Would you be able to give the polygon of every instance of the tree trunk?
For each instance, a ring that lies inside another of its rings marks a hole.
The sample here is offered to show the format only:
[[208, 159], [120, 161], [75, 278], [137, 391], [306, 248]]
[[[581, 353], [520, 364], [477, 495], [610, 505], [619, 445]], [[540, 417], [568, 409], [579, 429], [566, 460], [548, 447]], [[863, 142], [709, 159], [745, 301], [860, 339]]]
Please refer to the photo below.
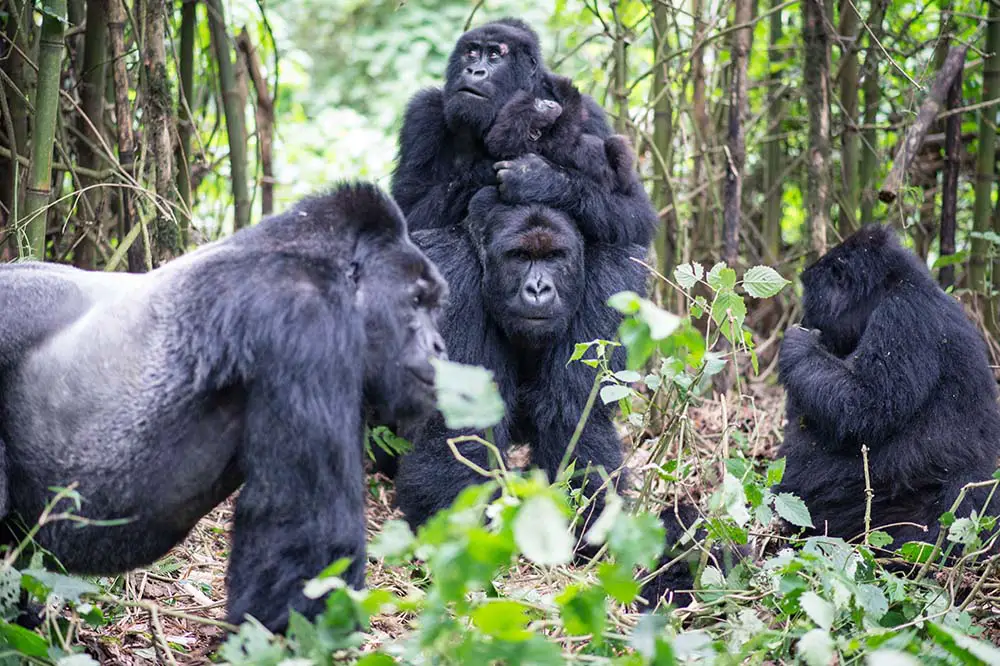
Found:
[[878, 149], [878, 136], [875, 127], [877, 120], [881, 94], [878, 69], [878, 63], [881, 52], [876, 40], [882, 33], [884, 15], [888, 0], [873, 0], [872, 15], [870, 22], [870, 28], [874, 37], [869, 34], [868, 46], [864, 64], [864, 80], [863, 87], [865, 107], [864, 116], [865, 129], [862, 134], [861, 160], [859, 179], [859, 185], [861, 193], [861, 223], [865, 225], [873, 223], [876, 198], [875, 191], [875, 183], [879, 160]]
[[858, 27], [858, 17], [851, 0], [842, 0], [840, 7], [840, 33], [842, 60], [840, 76], [840, 97], [843, 119], [841, 161], [842, 185], [842, 199], [838, 219], [838, 228], [841, 236], [848, 236], [857, 226], [859, 195], [859, 175], [858, 171], [859, 151], [859, 138], [857, 125], [858, 115], [858, 67], [857, 44], [859, 38]]
[[169, 212], [173, 199], [173, 176], [170, 128], [173, 121], [171, 111], [173, 104], [166, 64], [165, 36], [166, 0], [146, 0], [143, 51], [144, 71], [143, 108], [144, 112], [143, 125], [150, 144], [152, 161], [155, 172], [154, 185], [158, 201], [156, 218], [152, 231], [152, 253], [155, 267], [180, 254], [180, 240], [176, 224]]
[[614, 97], [616, 101], [617, 113], [614, 124], [617, 133], [626, 135], [628, 128], [629, 115], [628, 94], [627, 37], [618, 7], [619, 3], [615, 0], [611, 0], [610, 6], [614, 19], [615, 29], [613, 55], [614, 69], [613, 83], [614, 89]]
[[182, 0], [179, 54], [179, 68], [180, 90], [178, 105], [178, 147], [176, 159], [177, 169], [177, 186], [180, 202], [179, 226], [181, 246], [186, 249], [188, 245], [191, 220], [192, 196], [190, 164], [191, 166], [191, 142], [193, 134], [193, 121], [192, 112], [194, 84], [194, 59], [197, 13], [197, 0]]
[[[995, 174], [996, 153], [995, 149], [997, 106], [981, 109], [980, 116], [973, 224], [975, 232], [984, 233], [991, 230], [991, 197]], [[986, 38], [982, 101], [987, 102], [1000, 97], [1000, 4], [991, 2], [988, 11], [989, 21]], [[987, 263], [990, 246], [989, 241], [980, 237], [972, 237], [969, 271], [969, 287], [987, 303], [991, 300], [987, 295]], [[993, 333], [998, 333], [995, 318], [988, 316], [987, 325]]]
[[898, 148], [890, 171], [879, 192], [879, 198], [886, 203], [894, 201], [904, 182], [908, 170], [913, 159], [917, 154], [930, 127], [940, 112], [951, 83], [963, 68], [968, 45], [959, 44], [949, 49], [948, 54], [925, 99], [922, 103], [917, 116]]
[[[22, 54], [30, 54], [32, 50], [32, 3], [27, 0], [7, 0], [8, 14], [5, 35], [7, 42], [15, 46], [8, 51], [9, 56], [0, 63], [7, 75], [0, 91], [3, 97], [5, 124], [3, 128], [5, 135], [9, 135], [9, 145], [14, 153], [3, 171], [3, 181], [0, 193], [4, 207], [10, 213], [6, 221], [14, 230], [8, 248], [11, 255], [24, 258], [31, 254], [25, 230], [19, 228], [24, 218], [22, 204], [22, 192], [25, 182], [25, 171], [17, 158], [26, 156], [29, 151], [29, 121], [28, 100], [34, 95], [35, 73]], [[0, 255], [4, 255], [4, 248], [0, 246]]]
[[[673, 135], [671, 94], [669, 88], [666, 55], [668, 51], [669, 7], [661, 0], [656, 0], [654, 4], [653, 25], [654, 55], [653, 80], [651, 86], [652, 106], [654, 114], [653, 137], [653, 168], [655, 176], [652, 199], [658, 211], [666, 211], [661, 217], [656, 240], [658, 269], [662, 275], [671, 276], [677, 262], [678, 224], [671, 183], [673, 155], [672, 145]], [[664, 289], [661, 300], [665, 305], [671, 299], [672, 289]]]
[[42, 16], [38, 55], [38, 82], [34, 106], [34, 124], [31, 141], [31, 162], [25, 200], [25, 218], [27, 222], [28, 240], [32, 259], [45, 260], [47, 209], [51, 192], [53, 150], [58, 110], [64, 46], [63, 37], [67, 11], [66, 0], [48, 0], [46, 11]]
[[692, 0], [692, 13], [694, 17], [694, 46], [692, 56], [692, 108], [694, 131], [694, 153], [691, 189], [698, 192], [695, 198], [694, 209], [694, 223], [690, 242], [695, 257], [710, 251], [713, 235], [713, 223], [708, 210], [708, 194], [711, 187], [707, 155], [710, 123], [707, 105], [705, 59], [705, 42], [707, 31], [703, 17], [704, 11], [703, 0]]
[[740, 27], [732, 32], [731, 57], [731, 81], [727, 138], [728, 160], [725, 183], [723, 238], [723, 260], [734, 269], [738, 261], [740, 221], [744, 164], [746, 155], [743, 119], [747, 108], [747, 72], [752, 13], [750, 0], [735, 0], [735, 24]]
[[[940, 230], [940, 255], [944, 258], [955, 254], [956, 217], [958, 194], [958, 178], [961, 165], [961, 143], [960, 139], [961, 123], [961, 114], [955, 113], [947, 118], [945, 124], [945, 166], [942, 187], [942, 206]], [[958, 109], [962, 104], [962, 75], [960, 71], [949, 89], [947, 100], [948, 110]], [[941, 267], [939, 274], [940, 285], [945, 289], [954, 286], [954, 265], [946, 265]]]
[[772, 13], [770, 17], [769, 54], [770, 70], [768, 124], [767, 133], [771, 138], [766, 146], [765, 187], [766, 198], [764, 208], [763, 233], [765, 262], [776, 263], [780, 255], [781, 245], [781, 227], [783, 194], [784, 190], [781, 176], [784, 164], [783, 144], [780, 138], [784, 108], [780, 64], [785, 56], [779, 46], [783, 31], [782, 11], [776, 8], [781, 6], [781, 0], [772, 0]]
[[251, 212], [248, 185], [248, 172], [244, 110], [240, 102], [240, 93], [237, 84], [222, 4], [220, 0], [205, 0], [209, 17], [210, 35], [218, 66], [220, 87], [222, 92], [230, 154], [230, 165], [235, 213], [233, 226], [237, 229], [249, 226]]
[[805, 94], [809, 111], [809, 141], [807, 165], [808, 172], [807, 191], [807, 209], [810, 239], [808, 257], [811, 262], [826, 252], [826, 236], [830, 218], [830, 178], [829, 173], [830, 151], [830, 53], [825, 12], [821, 0], [801, 0], [803, 20]]
[[255, 110], [256, 132], [261, 172], [261, 211], [263, 217], [273, 213], [273, 198], [274, 182], [272, 148], [272, 138], [275, 119], [273, 101], [263, 73], [263, 67], [258, 53], [251, 41], [248, 33], [244, 28], [237, 39], [237, 47], [242, 54], [255, 92], [256, 101]]
[[[80, 88], [81, 114], [78, 120], [78, 129], [84, 139], [76, 142], [80, 165], [86, 169], [97, 170], [103, 163], [103, 155], [101, 147], [104, 142], [104, 111], [108, 56], [107, 39], [108, 29], [104, 1], [92, 0], [87, 3]], [[89, 233], [82, 238], [74, 254], [74, 265], [90, 270], [95, 267], [96, 251], [95, 242], [98, 237], [105, 197], [103, 188], [93, 187], [99, 181], [87, 175], [80, 175], [80, 183], [85, 190], [86, 212], [95, 216], [84, 226], [90, 226]]]
[[[129, 102], [129, 82], [126, 68], [124, 30], [126, 15], [122, 0], [105, 0], [108, 23], [114, 88], [115, 110], [119, 165], [127, 172], [132, 173], [134, 165], [134, 144], [132, 126], [133, 116]], [[142, 237], [131, 232], [140, 222], [136, 216], [134, 197], [131, 188], [126, 186], [119, 189], [121, 199], [120, 212], [122, 219], [122, 236], [121, 243], [127, 244], [127, 265], [130, 272], [144, 272], [151, 262], [146, 261], [145, 243]]]

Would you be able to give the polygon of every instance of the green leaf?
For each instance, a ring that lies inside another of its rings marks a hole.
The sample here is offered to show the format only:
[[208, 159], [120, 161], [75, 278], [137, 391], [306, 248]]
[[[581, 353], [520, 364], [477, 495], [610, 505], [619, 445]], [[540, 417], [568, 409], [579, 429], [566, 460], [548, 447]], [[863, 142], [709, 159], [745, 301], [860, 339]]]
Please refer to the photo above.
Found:
[[717, 567], [708, 565], [704, 568], [701, 574], [699, 581], [700, 586], [707, 589], [724, 589], [727, 587], [725, 578], [721, 571]]
[[662, 340], [666, 338], [670, 335], [680, 326], [681, 318], [660, 308], [650, 301], [643, 299], [640, 303], [639, 317], [646, 323], [649, 328], [649, 335], [652, 340]]
[[888, 546], [892, 543], [893, 539], [887, 532], [876, 530], [869, 533], [868, 537], [868, 541], [870, 545], [876, 548], [884, 548]]
[[585, 541], [591, 545], [596, 545], [603, 544], [607, 539], [609, 533], [621, 516], [623, 511], [624, 503], [620, 496], [615, 493], [608, 493], [604, 508], [596, 520], [593, 521], [584, 536]]
[[613, 376], [620, 381], [626, 383], [632, 383], [640, 381], [642, 378], [641, 374], [633, 370], [624, 370], [615, 372]]
[[607, 302], [610, 307], [625, 315], [629, 315], [636, 314], [639, 310], [642, 298], [636, 293], [632, 291], [623, 291], [612, 295]]
[[600, 396], [604, 404], [610, 404], [626, 398], [632, 393], [630, 387], [616, 384], [608, 384], [600, 389]]
[[603, 630], [606, 620], [606, 596], [604, 590], [599, 587], [586, 588], [579, 585], [571, 585], [562, 593], [556, 597], [556, 601], [559, 605], [564, 626], [569, 635], [591, 635], [594, 642], [599, 643], [602, 637]]
[[56, 662], [56, 666], [98, 666], [98, 662], [88, 655], [84, 654], [74, 654], [60, 658]]
[[755, 298], [769, 298], [780, 292], [790, 282], [781, 276], [777, 271], [770, 267], [761, 265], [750, 268], [744, 275], [743, 282], [743, 287], [747, 294]]
[[569, 360], [569, 362], [575, 361], [581, 359], [589, 349], [594, 344], [593, 342], [575, 343], [574, 351]]
[[608, 549], [618, 562], [627, 567], [639, 566], [648, 567], [660, 557], [665, 546], [666, 531], [656, 515], [646, 512], [637, 513], [623, 512], [614, 523], [608, 535]]
[[636, 598], [640, 591], [640, 585], [633, 573], [632, 568], [604, 560], [598, 567], [598, 578], [605, 591], [617, 601], [623, 604], [631, 603]]
[[903, 544], [899, 551], [904, 560], [911, 563], [925, 563], [933, 556], [934, 549], [933, 545], [922, 542], [908, 542]]
[[717, 292], [726, 288], [731, 289], [736, 285], [736, 274], [734, 270], [727, 268], [725, 262], [717, 262], [709, 272], [707, 278], [708, 285]]
[[831, 627], [835, 616], [835, 610], [833, 605], [829, 602], [823, 599], [814, 592], [810, 590], [802, 594], [799, 600], [800, 606], [803, 610], [817, 626], [828, 631]]
[[22, 655], [44, 659], [48, 656], [48, 644], [46, 640], [34, 632], [15, 624], [0, 620], [0, 644], [13, 649]]
[[510, 600], [501, 600], [484, 604], [474, 609], [471, 614], [471, 618], [474, 624], [487, 635], [492, 636], [501, 640], [519, 642], [529, 639], [533, 634], [526, 629], [530, 619], [527, 607], [520, 603]]
[[674, 278], [681, 287], [686, 290], [691, 289], [704, 275], [704, 267], [700, 264], [696, 262], [683, 264], [675, 268], [674, 273]]
[[773, 486], [779, 484], [783, 478], [785, 470], [786, 460], [785, 458], [780, 458], [769, 463], [766, 473], [766, 486]]
[[413, 544], [415, 539], [413, 532], [405, 520], [393, 519], [384, 523], [381, 530], [375, 537], [369, 547], [369, 555], [381, 559], [387, 559], [396, 558], [406, 554]]
[[987, 643], [962, 634], [948, 627], [938, 623], [929, 621], [926, 625], [928, 633], [934, 640], [936, 644], [940, 646], [953, 655], [959, 657], [965, 663], [984, 663], [993, 666], [1000, 666], [1000, 649]]
[[514, 521], [513, 530], [515, 542], [521, 551], [527, 558], [540, 565], [554, 566], [567, 564], [572, 560], [574, 541], [568, 530], [568, 521], [554, 501], [546, 495], [535, 495], [527, 500], [519, 509]]
[[974, 543], [978, 538], [977, 529], [976, 524], [968, 518], [959, 518], [954, 521], [954, 523], [949, 526], [947, 534], [947, 540], [951, 542], [967, 545]]
[[447, 427], [451, 429], [472, 428], [481, 429], [490, 427], [498, 423], [504, 416], [504, 403], [493, 380], [493, 373], [485, 368], [435, 359], [432, 362], [435, 367], [435, 386], [437, 394], [437, 405], [443, 416]]
[[804, 502], [795, 496], [789, 493], [779, 493], [775, 499], [775, 510], [782, 519], [798, 527], [813, 527], [809, 511]]
[[797, 653], [808, 666], [829, 666], [834, 660], [834, 641], [828, 632], [822, 629], [813, 629], [802, 636], [796, 647]]
[[865, 662], [866, 666], [920, 666], [921, 662], [915, 657], [907, 653], [896, 650], [882, 648], [868, 654]]
[[395, 659], [385, 654], [376, 652], [372, 652], [365, 655], [356, 662], [356, 666], [394, 666], [396, 663]]
[[100, 588], [82, 579], [39, 569], [29, 569], [22, 571], [22, 575], [30, 577], [48, 589], [50, 593], [75, 603], [79, 602], [83, 595], [100, 593]]
[[888, 612], [889, 604], [882, 590], [876, 586], [868, 583], [864, 583], [858, 586], [855, 596], [858, 603], [873, 620], [878, 621]]
[[741, 527], [745, 526], [750, 519], [750, 515], [747, 506], [747, 498], [742, 483], [735, 477], [731, 474], [727, 472], [724, 478], [722, 486], [720, 490], [722, 506], [724, 507], [727, 514]]

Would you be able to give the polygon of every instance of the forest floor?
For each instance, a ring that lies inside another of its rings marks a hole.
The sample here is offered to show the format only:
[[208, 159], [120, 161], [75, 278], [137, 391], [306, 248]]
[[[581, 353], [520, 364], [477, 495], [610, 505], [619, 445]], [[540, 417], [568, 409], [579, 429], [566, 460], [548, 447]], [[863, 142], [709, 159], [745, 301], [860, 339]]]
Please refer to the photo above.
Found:
[[[79, 638], [102, 664], [134, 665], [158, 663], [154, 642], [170, 644], [176, 664], [210, 664], [209, 655], [218, 648], [223, 631], [200, 620], [225, 620], [225, 575], [234, 498], [229, 499], [200, 521], [188, 538], [155, 566], [120, 577], [114, 591], [127, 604], [117, 609], [104, 608], [106, 613], [114, 613], [100, 630], [82, 629]], [[772, 458], [780, 440], [783, 410], [783, 394], [772, 382], [755, 382], [743, 387], [744, 398], [740, 403], [708, 400], [689, 410], [694, 449], [701, 460], [720, 461], [737, 441], [751, 457]], [[548, 569], [544, 574], [523, 561], [505, 579], [503, 587], [524, 589], [543, 596], [564, 586], [571, 578], [590, 574], [566, 566], [564, 574]], [[367, 509], [369, 542], [388, 519], [402, 517], [392, 506], [392, 484], [369, 478]], [[367, 584], [389, 590], [402, 597], [417, 589], [408, 567], [388, 567], [377, 561], [368, 562]], [[372, 618], [371, 646], [392, 640], [410, 631], [412, 618], [402, 615], [379, 615]], [[635, 471], [641, 471], [648, 453], [640, 444], [626, 464]], [[635, 614], [620, 608], [622, 626], [632, 626], [635, 621]], [[179, 613], [185, 617], [149, 612], [150, 603], [167, 612]], [[1000, 645], [1000, 626], [988, 631], [994, 642]], [[693, 488], [695, 496], [702, 488]]]

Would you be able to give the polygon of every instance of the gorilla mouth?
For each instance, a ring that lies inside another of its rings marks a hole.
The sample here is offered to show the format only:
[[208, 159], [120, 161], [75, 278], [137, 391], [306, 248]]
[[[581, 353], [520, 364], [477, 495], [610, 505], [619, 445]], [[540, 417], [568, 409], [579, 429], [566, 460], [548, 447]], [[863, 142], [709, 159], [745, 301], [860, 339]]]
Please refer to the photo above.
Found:
[[412, 368], [408, 368], [410, 375], [414, 378], [421, 384], [427, 387], [434, 388], [434, 375], [433, 371], [425, 372]]
[[489, 98], [485, 94], [473, 88], [469, 87], [464, 87], [458, 90], [459, 93], [463, 93], [470, 96], [484, 100]]

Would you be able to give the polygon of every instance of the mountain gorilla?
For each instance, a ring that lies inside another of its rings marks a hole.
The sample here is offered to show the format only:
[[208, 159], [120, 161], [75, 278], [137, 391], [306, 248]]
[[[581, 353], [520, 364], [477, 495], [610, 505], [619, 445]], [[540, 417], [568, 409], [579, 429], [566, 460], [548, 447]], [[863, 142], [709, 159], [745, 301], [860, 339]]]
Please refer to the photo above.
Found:
[[183, 539], [198, 520], [240, 486], [228, 582], [229, 621], [237, 623], [250, 613], [272, 630], [284, 630], [290, 607], [312, 618], [325, 604], [302, 595], [302, 583], [341, 556], [353, 559], [345, 580], [356, 588], [364, 583], [363, 410], [382, 423], [418, 422], [433, 410], [433, 359], [446, 353], [434, 321], [447, 288], [434, 266], [407, 236], [406, 222], [393, 202], [372, 185], [345, 185], [142, 275], [90, 272], [57, 265], [25, 263], [0, 267], [0, 438], [5, 445], [0, 501], [5, 527], [35, 522], [52, 495], [50, 489], [76, 483], [83, 502], [79, 515], [90, 520], [128, 519], [127, 524], [108, 526], [59, 521], [44, 525], [36, 539], [73, 573], [112, 574], [150, 564]]
[[[428, 89], [417, 93], [408, 105], [400, 136], [400, 150], [391, 190], [413, 230], [457, 226], [465, 219], [471, 198], [483, 187], [503, 183], [502, 202], [509, 205], [536, 204], [557, 208], [575, 220], [586, 239], [596, 242], [649, 245], [658, 218], [635, 172], [629, 167], [627, 174], [631, 187], [610, 189], [578, 169], [561, 168], [532, 153], [502, 162], [484, 146], [484, 139], [508, 102], [521, 90], [531, 97], [567, 104], [553, 83], [553, 75], [544, 68], [537, 34], [523, 21], [507, 17], [463, 33], [449, 59], [444, 89]], [[591, 97], [584, 96], [581, 132], [604, 141], [612, 134], [603, 111]]]
[[[583, 96], [568, 78], [551, 75], [552, 86], [563, 103], [535, 98], [525, 91], [518, 91], [501, 111], [485, 139], [485, 145], [491, 154], [505, 159], [513, 159], [525, 153], [534, 153], [553, 162], [556, 166], [573, 169], [585, 174], [608, 190], [630, 194], [633, 187], [642, 187], [634, 175], [635, 165], [633, 153], [626, 137], [616, 134], [605, 139], [582, 132], [588, 115]], [[505, 171], [515, 167], [509, 162], [499, 162], [501, 181], [507, 180]], [[557, 208], [566, 208], [571, 202], [563, 202]], [[506, 185], [500, 184], [501, 195], [506, 191]], [[567, 196], [572, 197], [574, 193], [568, 190]]]
[[[513, 442], [530, 442], [533, 462], [553, 479], [580, 418], [595, 378], [593, 370], [579, 363], [568, 363], [576, 342], [613, 338], [620, 320], [618, 313], [605, 304], [610, 295], [623, 290], [645, 291], [645, 270], [630, 257], [645, 257], [645, 247], [587, 243], [572, 219], [562, 213], [542, 206], [509, 206], [501, 203], [495, 188], [486, 188], [473, 199], [465, 227], [413, 232], [414, 241], [441, 267], [454, 296], [439, 323], [452, 359], [485, 366], [493, 372], [507, 410], [504, 418], [493, 430], [496, 445], [505, 454]], [[440, 417], [434, 417], [413, 440], [413, 450], [400, 459], [396, 479], [397, 503], [414, 528], [451, 503], [463, 489], [484, 479], [454, 457], [445, 440], [473, 431], [449, 431]], [[611, 419], [611, 408], [597, 401], [575, 450], [576, 470], [603, 468], [609, 475], [622, 465], [622, 445]], [[489, 468], [487, 450], [476, 442], [458, 445], [464, 456]], [[601, 484], [596, 474], [589, 475], [585, 490], [590, 494]], [[611, 363], [619, 369], [624, 365], [624, 354], [618, 354]], [[603, 503], [598, 496], [593, 506], [598, 512]]]
[[[786, 332], [779, 356], [779, 376], [786, 389], [787, 427], [779, 455], [786, 457], [785, 476], [774, 492], [794, 493], [809, 506], [815, 533], [853, 539], [865, 531], [865, 475], [861, 447], [867, 445], [872, 490], [871, 527], [891, 534], [893, 550], [908, 541], [936, 542], [940, 516], [950, 510], [963, 484], [990, 479], [1000, 456], [1000, 410], [997, 403], [997, 386], [989, 366], [985, 343], [956, 300], [941, 290], [922, 261], [901, 246], [890, 228], [871, 224], [852, 235], [802, 273], [804, 320]], [[955, 515], [996, 514], [1000, 499], [983, 511], [990, 488], [977, 488], [969, 492]], [[659, 579], [646, 589], [655, 596], [672, 584]], [[672, 509], [662, 516], [671, 529]]]

